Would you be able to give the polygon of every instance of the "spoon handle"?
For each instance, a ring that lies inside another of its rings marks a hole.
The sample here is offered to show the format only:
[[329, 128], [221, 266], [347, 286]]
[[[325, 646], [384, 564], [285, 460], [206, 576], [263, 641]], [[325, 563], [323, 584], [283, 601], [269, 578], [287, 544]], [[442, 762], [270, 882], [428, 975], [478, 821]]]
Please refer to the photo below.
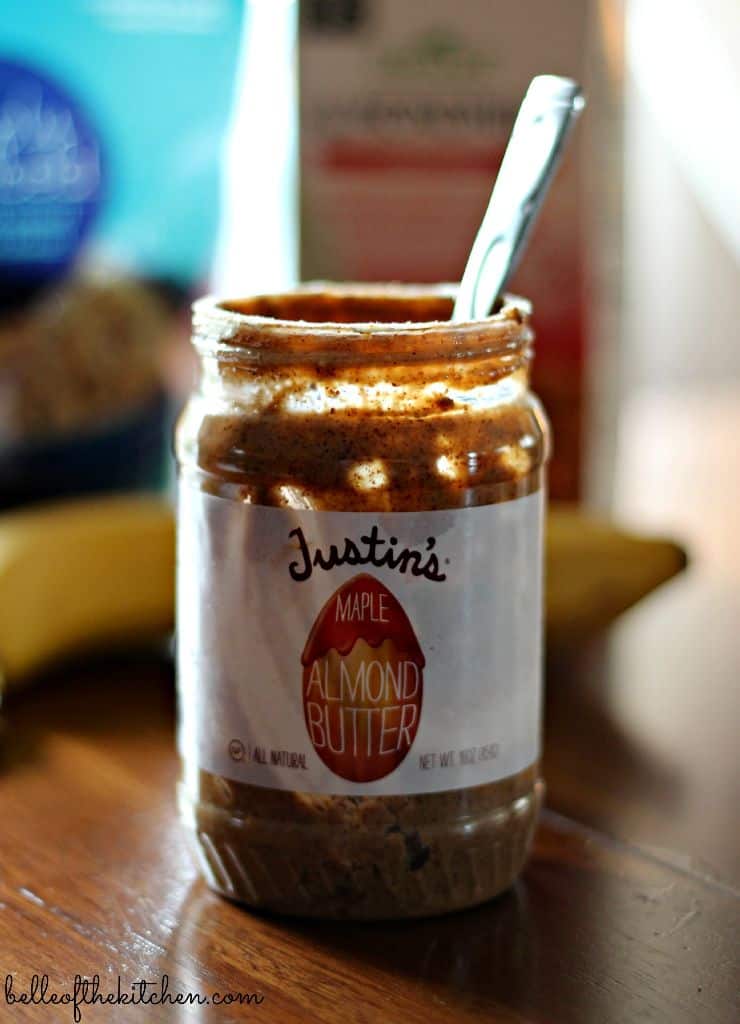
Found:
[[452, 316], [455, 322], [486, 317], [518, 262], [533, 224], [558, 164], [570, 126], [586, 103], [579, 85], [571, 79], [542, 74], [532, 80], [520, 107], [486, 212], [474, 242], [459, 289]]

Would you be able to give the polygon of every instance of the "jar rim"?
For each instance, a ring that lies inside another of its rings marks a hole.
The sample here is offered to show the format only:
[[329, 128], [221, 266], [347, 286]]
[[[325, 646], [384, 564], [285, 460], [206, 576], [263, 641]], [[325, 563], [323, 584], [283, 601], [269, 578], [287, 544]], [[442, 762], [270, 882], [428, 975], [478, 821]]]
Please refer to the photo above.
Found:
[[[365, 361], [375, 358], [414, 361], [452, 356], [460, 358], [509, 353], [527, 348], [533, 337], [529, 322], [531, 303], [520, 296], [505, 294], [494, 313], [482, 319], [452, 323], [449, 319], [457, 290], [457, 284], [391, 284], [340, 283], [315, 281], [281, 291], [231, 298], [209, 295], [192, 303], [194, 344], [201, 353], [244, 359], [304, 361], [324, 357], [344, 362]], [[375, 309], [377, 318], [349, 316], [353, 309], [365, 312]], [[273, 314], [292, 310], [313, 315], [294, 317]], [[333, 309], [341, 314], [332, 319], [322, 315]], [[412, 318], [427, 311], [437, 315]], [[395, 316], [399, 310], [407, 313], [406, 319]]]

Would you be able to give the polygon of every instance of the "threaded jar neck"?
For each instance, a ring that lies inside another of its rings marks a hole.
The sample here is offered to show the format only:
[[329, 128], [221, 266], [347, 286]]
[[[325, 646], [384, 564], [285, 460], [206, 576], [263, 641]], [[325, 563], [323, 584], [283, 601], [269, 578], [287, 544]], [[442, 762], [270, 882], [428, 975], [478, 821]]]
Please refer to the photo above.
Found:
[[530, 305], [525, 299], [506, 295], [492, 315], [478, 321], [450, 323], [456, 286], [380, 285], [315, 283], [281, 294], [263, 295], [234, 300], [207, 297], [193, 304], [193, 342], [202, 356], [243, 365], [378, 368], [384, 366], [411, 366], [428, 363], [485, 361], [500, 377], [528, 364], [533, 335], [529, 323]]

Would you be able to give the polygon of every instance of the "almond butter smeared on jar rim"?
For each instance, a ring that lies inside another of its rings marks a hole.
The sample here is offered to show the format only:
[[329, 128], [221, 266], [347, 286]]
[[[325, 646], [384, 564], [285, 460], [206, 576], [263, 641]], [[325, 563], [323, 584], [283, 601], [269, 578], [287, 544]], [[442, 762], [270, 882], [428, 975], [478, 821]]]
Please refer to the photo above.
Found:
[[452, 325], [453, 287], [316, 285], [232, 302], [204, 298], [194, 306], [194, 343], [202, 360], [199, 386], [183, 413], [176, 433], [179, 465], [178, 666], [180, 699], [181, 809], [210, 887], [256, 908], [317, 917], [368, 919], [430, 915], [482, 903], [511, 885], [525, 862], [540, 802], [542, 537], [549, 430], [540, 405], [528, 388], [532, 339], [527, 301], [509, 295], [490, 318]]

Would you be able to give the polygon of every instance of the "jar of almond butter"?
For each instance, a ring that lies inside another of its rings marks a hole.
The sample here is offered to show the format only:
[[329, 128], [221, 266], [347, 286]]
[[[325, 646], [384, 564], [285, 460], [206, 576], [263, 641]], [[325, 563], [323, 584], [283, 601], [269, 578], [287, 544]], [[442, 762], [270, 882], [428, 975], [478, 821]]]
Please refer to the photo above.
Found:
[[201, 360], [200, 382], [178, 425], [179, 495], [178, 609], [179, 743], [184, 766], [179, 803], [210, 887], [249, 906], [314, 917], [370, 919], [429, 915], [478, 904], [510, 886], [524, 865], [539, 806], [544, 471], [549, 449], [548, 423], [528, 385], [532, 348], [528, 303], [511, 295], [485, 320], [452, 325], [453, 287], [322, 285], [239, 300], [204, 299], [194, 306], [194, 343]]

